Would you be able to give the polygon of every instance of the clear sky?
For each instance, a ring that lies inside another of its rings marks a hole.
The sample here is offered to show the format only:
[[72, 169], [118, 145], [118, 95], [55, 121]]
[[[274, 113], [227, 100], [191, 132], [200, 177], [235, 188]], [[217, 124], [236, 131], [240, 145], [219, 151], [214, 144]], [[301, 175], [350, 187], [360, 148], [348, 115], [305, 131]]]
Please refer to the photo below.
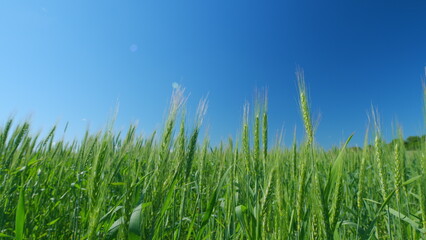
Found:
[[66, 136], [79, 137], [89, 123], [93, 132], [103, 127], [118, 101], [120, 107], [116, 125], [119, 130], [138, 120], [141, 133], [148, 133], [161, 128], [174, 81], [183, 86], [190, 95], [188, 101], [188, 115], [193, 116], [199, 99], [208, 94], [209, 107], [205, 122], [213, 142], [233, 136], [240, 130], [244, 102], [252, 100], [256, 88], [268, 87], [271, 136], [284, 127], [286, 144], [290, 143], [295, 125], [302, 137], [302, 127], [298, 109], [295, 71], [297, 66], [304, 68], [314, 117], [320, 119], [316, 136], [317, 142], [326, 147], [340, 143], [355, 131], [352, 145], [361, 144], [367, 121], [367, 113], [372, 105], [378, 108], [384, 132], [388, 139], [392, 137], [392, 123], [399, 122], [404, 128], [405, 136], [423, 134], [422, 93], [421, 77], [424, 73], [426, 62], [426, 1], [337, 1], [298, 0], [280, 1], [255, 1], [239, 0], [199, 1], [12, 1], [0, 1], [0, 123], [4, 123], [12, 113], [19, 121], [31, 116], [35, 131], [41, 128], [45, 131], [57, 121], [63, 126], [68, 121], [70, 126]]

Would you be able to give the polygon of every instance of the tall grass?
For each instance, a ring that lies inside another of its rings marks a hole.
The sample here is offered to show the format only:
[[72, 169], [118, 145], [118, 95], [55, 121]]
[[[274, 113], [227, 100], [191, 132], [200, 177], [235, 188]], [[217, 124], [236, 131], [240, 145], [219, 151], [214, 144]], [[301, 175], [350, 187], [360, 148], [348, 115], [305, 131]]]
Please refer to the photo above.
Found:
[[288, 149], [279, 144], [270, 147], [266, 92], [258, 97], [251, 112], [249, 104], [245, 105], [240, 140], [223, 142], [217, 146], [210, 146], [208, 138], [200, 139], [203, 119], [208, 102], [201, 100], [193, 125], [188, 125], [184, 108], [186, 100], [184, 89], [178, 88], [173, 91], [168, 116], [161, 132], [145, 136], [138, 135], [136, 126], [130, 126], [126, 133], [114, 133], [111, 123], [104, 131], [93, 134], [87, 132], [82, 140], [69, 142], [57, 137], [57, 130], [55, 126], [44, 138], [32, 133], [30, 122], [17, 123], [12, 119], [7, 120], [0, 129], [0, 237], [22, 239], [426, 239], [426, 203], [425, 196], [426, 142], [422, 151], [404, 151], [402, 131], [393, 145], [386, 145], [380, 133], [378, 117], [374, 112], [374, 130], [366, 131], [363, 149], [348, 148], [351, 137], [341, 146], [326, 150], [316, 143], [307, 89], [301, 72], [297, 73], [301, 117], [305, 130], [305, 140], [299, 144], [295, 139]]

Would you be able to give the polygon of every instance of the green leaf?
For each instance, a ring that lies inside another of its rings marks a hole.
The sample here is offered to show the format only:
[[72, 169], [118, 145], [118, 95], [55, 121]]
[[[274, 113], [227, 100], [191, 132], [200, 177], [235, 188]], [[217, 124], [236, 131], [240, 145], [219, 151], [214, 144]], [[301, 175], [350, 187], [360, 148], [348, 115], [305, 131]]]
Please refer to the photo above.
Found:
[[52, 221], [47, 224], [49, 226], [55, 224], [59, 219], [60, 221], [60, 217]]
[[113, 186], [123, 186], [126, 184], [123, 182], [114, 182], [110, 184]]
[[[148, 203], [143, 203], [134, 208], [130, 218], [129, 227], [129, 231], [135, 235], [139, 236], [140, 234], [140, 226], [142, 219], [142, 210], [149, 206], [153, 205], [152, 204], [151, 202], [146, 202]], [[108, 236], [110, 237], [114, 237], [117, 233], [119, 228], [124, 221], [122, 216], [119, 219], [114, 222], [111, 226], [108, 231]], [[113, 214], [124, 207], [118, 206], [112, 210], [106, 215], [105, 216], [101, 219], [107, 218], [109, 214]]]
[[24, 236], [23, 232], [24, 232], [25, 215], [24, 202], [24, 194], [25, 194], [24, 190], [24, 186], [22, 186], [20, 191], [18, 203], [16, 213], [15, 232], [15, 234], [16, 240], [22, 240]]
[[405, 215], [398, 211], [392, 208], [389, 208], [389, 212], [396, 217], [406, 222], [412, 226], [413, 228], [422, 233], [426, 233], [426, 229], [422, 229], [419, 223], [418, 223], [414, 220]]
[[226, 176], [229, 172], [231, 168], [228, 168], [228, 169], [224, 174], [216, 187], [214, 192], [211, 197], [209, 203], [207, 207], [207, 209], [202, 218], [202, 223], [200, 228], [201, 228], [206, 225], [211, 215], [217, 200], [218, 191], [219, 191], [223, 184]]
[[0, 237], [5, 238], [13, 238], [15, 237], [2, 233], [0, 233]]
[[[395, 193], [396, 191], [396, 189], [395, 189], [390, 193], [389, 193], [385, 200], [381, 205], [379, 209], [377, 210], [376, 215], [373, 221], [372, 221], [367, 229], [367, 233], [369, 237], [370, 235], [371, 237], [372, 231], [376, 222], [380, 215], [382, 210], [387, 206], [390, 200]], [[404, 186], [414, 182], [420, 178], [421, 177], [417, 176], [405, 181], [402, 185]], [[372, 202], [374, 202], [373, 200]]]
[[243, 205], [240, 205], [236, 207], [235, 210], [236, 215], [239, 221], [242, 226], [242, 227], [249, 235], [250, 231], [247, 231], [248, 226], [247, 225], [246, 217], [245, 216], [245, 212], [247, 211], [247, 207]]
[[219, 191], [222, 187], [227, 175], [230, 171], [231, 167], [226, 170], [226, 172], [222, 175], [221, 179], [217, 185], [208, 203], [207, 208], [202, 217], [202, 222], [200, 226], [200, 230], [198, 232], [197, 239], [200, 239], [201, 235], [202, 236], [204, 228], [207, 224], [208, 223], [213, 211], [215, 206], [218, 199], [218, 195]]
[[154, 235], [153, 239], [155, 239], [162, 238], [158, 236], [162, 230], [163, 230], [161, 226], [165, 216], [166, 211], [168, 210], [172, 202], [173, 196], [178, 179], [176, 177], [171, 184], [168, 191], [166, 198], [159, 212], [159, 215], [156, 220], [154, 226], [155, 226], [154, 231]]
[[148, 203], [143, 203], [139, 205], [133, 210], [130, 220], [129, 227], [129, 231], [138, 235], [139, 237], [140, 233], [140, 227], [142, 220], [142, 210], [146, 208], [147, 207], [152, 205], [152, 202], [146, 202]]
[[346, 141], [339, 153], [333, 164], [333, 165], [329, 174], [326, 186], [324, 193], [325, 194], [325, 198], [328, 199], [330, 195], [330, 192], [332, 192], [333, 184], [336, 184], [341, 176], [342, 172], [343, 164], [343, 156], [346, 148], [348, 144], [353, 136], [353, 133]]
[[422, 177], [422, 175], [417, 175], [419, 176], [416, 176], [402, 183], [402, 186], [405, 186], [412, 183], [416, 181]]
[[118, 211], [124, 207], [122, 206], [118, 206], [113, 208], [102, 217], [100, 218], [99, 222], [102, 222], [106, 220], [111, 216], [113, 215]]

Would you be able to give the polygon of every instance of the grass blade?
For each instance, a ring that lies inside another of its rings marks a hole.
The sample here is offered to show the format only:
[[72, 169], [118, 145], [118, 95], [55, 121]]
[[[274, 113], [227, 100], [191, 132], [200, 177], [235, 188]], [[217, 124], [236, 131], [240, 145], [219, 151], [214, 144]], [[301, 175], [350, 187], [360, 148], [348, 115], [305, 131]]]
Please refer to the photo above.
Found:
[[25, 213], [24, 204], [25, 206], [24, 200], [25, 202], [24, 196], [25, 192], [24, 190], [24, 186], [21, 186], [17, 208], [16, 213], [15, 232], [15, 234], [16, 240], [22, 240], [24, 237], [24, 229], [25, 217]]

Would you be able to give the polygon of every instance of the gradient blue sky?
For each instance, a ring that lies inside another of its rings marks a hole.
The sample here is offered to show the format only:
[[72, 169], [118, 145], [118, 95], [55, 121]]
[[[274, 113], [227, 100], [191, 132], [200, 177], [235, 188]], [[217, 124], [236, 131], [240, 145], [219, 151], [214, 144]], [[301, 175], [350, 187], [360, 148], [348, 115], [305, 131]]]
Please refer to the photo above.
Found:
[[285, 132], [285, 143], [289, 145], [296, 125], [300, 138], [303, 133], [298, 107], [295, 71], [297, 66], [304, 68], [314, 117], [321, 115], [316, 137], [318, 143], [326, 147], [341, 143], [352, 133], [356, 133], [351, 145], [361, 144], [367, 121], [367, 113], [372, 105], [379, 109], [384, 132], [389, 140], [392, 136], [392, 123], [398, 121], [404, 128], [405, 136], [423, 134], [422, 95], [421, 77], [424, 73], [426, 62], [426, 1], [310, 1], [302, 0], [280, 1], [182, 1], [0, 1], [0, 124], [13, 114], [19, 121], [31, 116], [35, 131], [39, 129], [46, 131], [57, 121], [62, 126], [69, 121], [68, 138], [79, 137], [89, 123], [93, 132], [103, 127], [118, 101], [120, 106], [116, 129], [125, 129], [129, 124], [138, 120], [141, 133], [148, 133], [161, 128], [174, 82], [182, 84], [190, 95], [188, 102], [188, 114], [192, 118], [200, 98], [209, 94], [209, 107], [205, 122], [213, 142], [235, 135], [240, 129], [244, 102], [253, 100], [255, 88], [268, 87], [271, 136], [284, 126]]

